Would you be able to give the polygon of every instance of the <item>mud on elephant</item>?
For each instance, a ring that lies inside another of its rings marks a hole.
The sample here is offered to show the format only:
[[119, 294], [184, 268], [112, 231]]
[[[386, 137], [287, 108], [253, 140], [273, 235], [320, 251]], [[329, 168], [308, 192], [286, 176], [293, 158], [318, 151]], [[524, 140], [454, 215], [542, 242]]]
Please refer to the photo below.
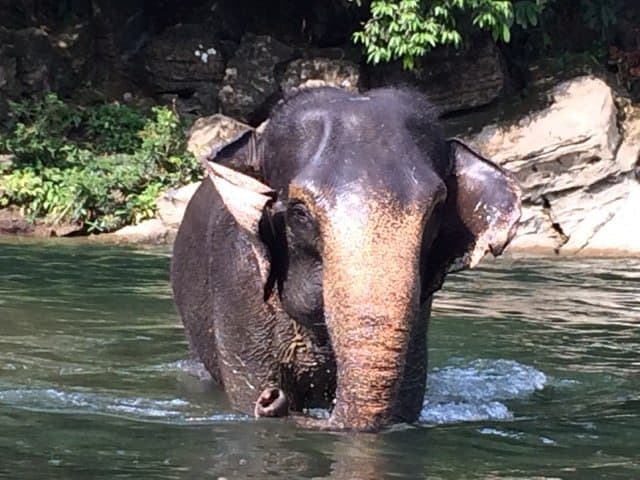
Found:
[[[433, 293], [440, 289], [447, 272], [472, 267], [488, 252], [498, 256], [513, 236], [520, 216], [520, 189], [512, 176], [456, 139], [446, 141], [430, 104], [416, 92], [398, 89], [379, 89], [360, 95], [329, 88], [305, 90], [277, 105], [261, 138], [249, 130], [213, 155], [212, 180], [203, 182], [189, 204], [173, 248], [172, 279], [175, 300], [192, 348], [216, 380], [223, 386], [235, 408], [261, 417], [293, 414], [303, 422], [331, 429], [377, 430], [391, 423], [416, 421], [422, 406], [427, 372], [426, 336]], [[330, 418], [315, 421], [300, 415], [305, 408], [330, 408]], [[255, 172], [264, 184], [227, 170], [224, 166]]]

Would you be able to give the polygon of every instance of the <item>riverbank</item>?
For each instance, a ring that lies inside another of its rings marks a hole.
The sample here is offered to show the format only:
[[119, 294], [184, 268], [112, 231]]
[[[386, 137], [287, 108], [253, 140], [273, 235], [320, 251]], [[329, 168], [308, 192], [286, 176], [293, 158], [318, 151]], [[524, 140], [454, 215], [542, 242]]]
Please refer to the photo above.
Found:
[[[224, 19], [209, 12], [164, 6], [152, 18], [143, 16], [149, 7], [139, 0], [122, 7], [99, 1], [95, 9], [73, 9], [74, 25], [50, 12], [38, 20], [45, 28], [32, 24], [39, 16], [11, 8], [10, 23], [0, 22], [0, 103], [0, 127], [15, 132], [23, 118], [8, 118], [5, 100], [31, 98], [53, 90], [57, 95], [46, 110], [28, 111], [28, 120], [41, 120], [13, 145], [0, 141], [0, 234], [34, 235], [39, 237], [84, 235], [99, 231], [110, 232], [95, 237], [100, 242], [171, 244], [196, 184], [182, 185], [201, 175], [195, 158], [204, 158], [241, 132], [260, 129], [277, 99], [304, 87], [334, 86], [354, 91], [399, 84], [409, 85], [426, 95], [442, 113], [447, 134], [460, 137], [484, 155], [514, 173], [524, 188], [522, 221], [509, 250], [548, 255], [640, 255], [640, 222], [635, 221], [640, 205], [639, 163], [640, 127], [640, 75], [636, 16], [640, 14], [631, 3], [616, 25], [610, 51], [598, 49], [591, 30], [581, 22], [566, 40], [564, 27], [553, 34], [567, 45], [537, 49], [535, 55], [522, 44], [496, 44], [481, 34], [462, 50], [434, 49], [413, 72], [403, 71], [398, 64], [371, 66], [344, 35], [330, 46], [317, 39], [296, 37], [289, 27], [265, 18], [243, 31], [235, 9]], [[31, 155], [26, 175], [13, 177], [16, 195], [4, 195], [17, 150], [24, 147], [42, 150]], [[61, 110], [71, 113], [70, 129], [57, 125]], [[96, 58], [112, 66], [109, 75], [96, 67]], [[187, 143], [184, 137], [183, 120], [192, 125]], [[205, 17], [218, 25], [210, 31], [203, 27]], [[535, 31], [519, 40], [535, 43]], [[233, 30], [222, 33], [220, 21]], [[156, 119], [141, 119], [153, 110]], [[112, 124], [124, 121], [122, 132]], [[325, 24], [333, 28], [337, 17]], [[92, 122], [79, 129], [77, 123]], [[56, 157], [42, 160], [40, 154]]]
[[[532, 106], [517, 108], [494, 107], [493, 112], [483, 111], [483, 118], [492, 117], [492, 123], [481, 124], [471, 116], [462, 122], [460, 117], [446, 123], [446, 128], [454, 135], [460, 136], [480, 152], [516, 175], [523, 188], [523, 212], [517, 234], [507, 251], [513, 253], [552, 256], [640, 256], [640, 224], [637, 220], [637, 213], [640, 209], [640, 107], [619, 95], [602, 79], [592, 75], [573, 78], [535, 93], [537, 100]], [[156, 217], [112, 232], [88, 237], [88, 241], [125, 244], [171, 245], [187, 205], [199, 182], [165, 191], [155, 200]], [[187, 148], [196, 158], [203, 159], [243, 132], [254, 130], [250, 125], [220, 114], [196, 119], [189, 134]], [[67, 228], [64, 224], [53, 227], [41, 223], [29, 228], [14, 207], [15, 219], [8, 215], [9, 209], [0, 211], [0, 232], [26, 233], [36, 236], [64, 236]]]
[[[620, 96], [602, 79], [592, 75], [573, 78], [538, 92], [538, 105], [521, 110], [509, 109], [492, 112], [498, 119], [478, 130], [477, 125], [463, 127], [459, 119], [457, 125], [446, 123], [449, 130], [462, 137], [484, 155], [516, 175], [523, 188], [523, 212], [517, 235], [507, 251], [539, 255], [586, 256], [640, 256], [640, 224], [637, 220], [637, 213], [640, 209], [640, 107]], [[158, 217], [103, 237], [105, 241], [154, 243], [171, 242], [179, 225], [185, 208], [198, 184], [191, 185], [166, 192], [157, 199]], [[241, 132], [253, 129], [249, 126], [220, 114], [197, 120], [191, 132], [187, 148], [197, 157], [204, 158]]]

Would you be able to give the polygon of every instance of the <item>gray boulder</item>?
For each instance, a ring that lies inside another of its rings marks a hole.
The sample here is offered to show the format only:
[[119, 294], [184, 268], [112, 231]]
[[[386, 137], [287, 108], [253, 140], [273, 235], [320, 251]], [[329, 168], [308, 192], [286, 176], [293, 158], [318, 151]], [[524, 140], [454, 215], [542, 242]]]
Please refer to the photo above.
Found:
[[607, 236], [621, 233], [619, 225], [627, 219], [636, 200], [634, 171], [636, 167], [640, 148], [640, 122], [631, 113], [620, 129], [618, 125], [619, 115], [611, 89], [600, 79], [590, 76], [583, 76], [559, 84], [548, 92], [550, 103], [548, 107], [516, 120], [486, 127], [470, 140], [482, 153], [516, 174], [524, 189], [523, 199], [524, 211], [518, 237], [513, 241], [512, 249], [547, 250], [570, 254], [593, 252], [596, 247], [599, 252], [608, 249], [615, 253], [624, 243], [626, 253], [634, 246], [636, 252], [640, 254], [640, 236], [629, 227], [623, 241]]
[[636, 255], [640, 254], [640, 222], [638, 221], [640, 209], [640, 183], [627, 178], [619, 187], [619, 194], [618, 201], [613, 205], [612, 214], [589, 239], [587, 246], [581, 253], [592, 254], [631, 254]]
[[208, 158], [215, 151], [242, 133], [251, 129], [251, 127], [234, 119], [221, 114], [216, 114], [211, 116], [198, 118], [193, 124], [189, 132], [187, 144], [187, 150], [189, 151], [200, 160]]
[[0, 28], [0, 92], [11, 98], [16, 98], [22, 95], [33, 95], [51, 91], [62, 93], [67, 92], [77, 84], [69, 54], [62, 48], [56, 39], [40, 28], [27, 28], [19, 30], [9, 30]]
[[372, 86], [382, 86], [403, 83], [413, 85], [426, 94], [442, 113], [466, 110], [486, 105], [499, 98], [503, 91], [506, 81], [501, 54], [493, 42], [483, 40], [467, 51], [458, 51], [451, 49], [439, 49], [432, 52], [423, 59], [421, 65], [413, 72], [404, 71], [398, 64], [370, 68], [370, 81]]
[[290, 62], [287, 66], [280, 84], [283, 92], [288, 93], [297, 89], [330, 86], [342, 88], [349, 91], [357, 92], [360, 88], [361, 77], [359, 66], [353, 62], [346, 60], [317, 57], [306, 59], [297, 59]]
[[156, 204], [158, 212], [158, 217], [164, 226], [168, 229], [172, 229], [177, 232], [185, 212], [186, 207], [191, 198], [201, 183], [197, 182], [176, 189], [172, 189], [164, 193], [156, 200]]
[[225, 64], [220, 44], [208, 36], [207, 30], [198, 25], [177, 25], [166, 30], [151, 41], [145, 49], [143, 54], [145, 69], [156, 93], [179, 93], [191, 95], [195, 93], [205, 109], [210, 112], [216, 110], [216, 93], [224, 76]]
[[95, 236], [94, 238], [107, 242], [119, 243], [160, 244], [164, 243], [170, 239], [171, 233], [161, 220], [157, 219], [150, 219], [143, 221], [136, 225], [132, 225], [126, 226], [114, 232]]
[[557, 253], [560, 246], [566, 242], [566, 237], [559, 231], [555, 227], [547, 209], [541, 206], [525, 204], [522, 209], [522, 213], [518, 229], [517, 236], [513, 239], [508, 248], [512, 251], [522, 251], [534, 253], [549, 254]]
[[218, 96], [222, 113], [248, 123], [256, 123], [266, 118], [269, 109], [276, 100], [280, 90], [279, 84], [276, 77], [276, 71], [279, 66], [292, 58], [293, 51], [290, 47], [266, 35], [245, 34], [242, 39], [240, 46], [228, 63], [225, 73], [222, 87]]
[[616, 161], [616, 153], [621, 140], [621, 136], [616, 124], [617, 111], [611, 89], [602, 81], [594, 77], [584, 76], [558, 85], [549, 92], [551, 103], [548, 108], [527, 115], [515, 122], [485, 127], [473, 140], [487, 156], [498, 161], [511, 171], [515, 172], [525, 189], [525, 200], [541, 202], [543, 196], [556, 192], [561, 192], [593, 184], [613, 174], [621, 173], [622, 168]]

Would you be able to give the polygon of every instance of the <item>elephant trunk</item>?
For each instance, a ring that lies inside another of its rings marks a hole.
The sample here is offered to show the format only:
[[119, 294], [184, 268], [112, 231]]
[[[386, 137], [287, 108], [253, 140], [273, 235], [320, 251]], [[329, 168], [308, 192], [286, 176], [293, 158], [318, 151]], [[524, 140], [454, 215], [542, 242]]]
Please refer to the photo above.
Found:
[[343, 235], [334, 235], [327, 247], [323, 286], [326, 324], [331, 338], [337, 365], [336, 401], [330, 420], [331, 428], [374, 431], [394, 420], [394, 408], [397, 404], [412, 331], [419, 312], [419, 269], [420, 223], [407, 222], [402, 225], [386, 222], [387, 228], [368, 229], [369, 233], [351, 229]]
[[407, 323], [407, 319], [392, 319], [384, 316], [359, 317], [357, 321], [360, 325], [351, 329], [349, 337], [350, 342], [335, 342], [334, 347], [338, 367], [337, 376], [336, 401], [330, 420], [332, 427], [338, 429], [350, 429], [364, 431], [376, 431], [381, 427], [392, 422], [394, 418], [393, 408], [397, 403], [407, 354], [408, 336], [408, 329], [398, 324]]

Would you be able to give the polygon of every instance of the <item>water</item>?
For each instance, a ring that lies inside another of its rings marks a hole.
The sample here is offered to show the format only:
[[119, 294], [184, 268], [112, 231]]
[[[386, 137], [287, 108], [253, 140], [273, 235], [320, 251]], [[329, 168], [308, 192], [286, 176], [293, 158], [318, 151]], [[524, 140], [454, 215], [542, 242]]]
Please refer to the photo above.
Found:
[[337, 434], [305, 431], [281, 420], [255, 420], [233, 412], [218, 389], [187, 356], [187, 345], [173, 307], [167, 282], [169, 257], [166, 250], [122, 248], [70, 242], [16, 242], [0, 244], [0, 478], [267, 478], [305, 479], [526, 478], [640, 478], [640, 260], [611, 260], [505, 259], [487, 264], [473, 272], [452, 276], [436, 302], [430, 333], [429, 387], [419, 426], [399, 425], [379, 435]]

